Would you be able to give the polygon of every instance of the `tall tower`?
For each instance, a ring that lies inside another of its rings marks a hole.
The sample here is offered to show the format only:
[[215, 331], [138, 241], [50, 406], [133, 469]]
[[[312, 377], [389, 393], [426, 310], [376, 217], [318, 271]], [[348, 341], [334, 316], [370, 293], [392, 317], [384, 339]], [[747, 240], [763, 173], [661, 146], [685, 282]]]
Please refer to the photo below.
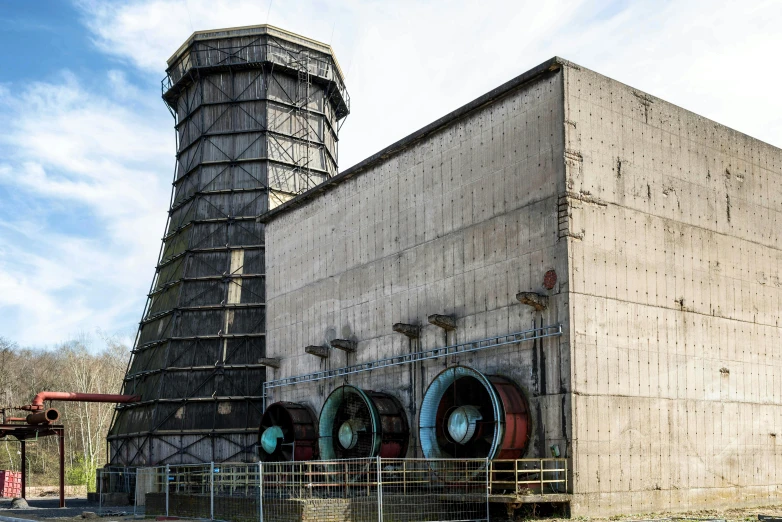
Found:
[[258, 429], [262, 414], [262, 389], [267, 364], [274, 364], [265, 355], [265, 285], [263, 225], [255, 221], [261, 213], [315, 186], [337, 173], [338, 124], [349, 113], [349, 100], [338, 63], [329, 46], [268, 25], [195, 32], [169, 60], [162, 96], [175, 119], [177, 158], [169, 215], [157, 267], [124, 382], [124, 393], [140, 394], [141, 402], [118, 406], [108, 437], [111, 464], [123, 466], [255, 460]]

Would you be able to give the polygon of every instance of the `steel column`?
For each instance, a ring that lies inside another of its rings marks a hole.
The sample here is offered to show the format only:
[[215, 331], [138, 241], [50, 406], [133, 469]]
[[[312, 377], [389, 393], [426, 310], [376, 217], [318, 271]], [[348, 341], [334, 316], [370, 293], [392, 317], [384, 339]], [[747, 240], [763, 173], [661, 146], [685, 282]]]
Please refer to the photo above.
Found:
[[59, 508], [65, 508], [64, 489], [64, 428], [59, 429], [57, 434], [59, 443]]
[[26, 440], [20, 440], [21, 448], [21, 497], [26, 499], [26, 479], [27, 475], [26, 446]]

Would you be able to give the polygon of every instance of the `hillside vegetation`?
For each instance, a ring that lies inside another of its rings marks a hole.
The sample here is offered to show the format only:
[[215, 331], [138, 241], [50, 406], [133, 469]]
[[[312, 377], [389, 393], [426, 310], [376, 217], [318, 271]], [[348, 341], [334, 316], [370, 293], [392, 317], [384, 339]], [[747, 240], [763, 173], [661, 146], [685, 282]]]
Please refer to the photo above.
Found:
[[[100, 393], [119, 393], [128, 359], [128, 348], [115, 338], [104, 338], [98, 347], [89, 346], [85, 336], [45, 350], [23, 348], [0, 336], [0, 407], [28, 405], [38, 391], [58, 391]], [[94, 490], [96, 468], [105, 464], [107, 456], [106, 437], [113, 413], [114, 404], [55, 402], [51, 405], [60, 411], [62, 423], [66, 426], [65, 442], [66, 482], [70, 484], [86, 484], [89, 490]], [[58, 479], [58, 447], [56, 437], [46, 437], [27, 443], [28, 486], [57, 484]], [[0, 440], [0, 470], [21, 470], [20, 444], [12, 436]], [[8, 416], [23, 416], [25, 412], [9, 409]]]

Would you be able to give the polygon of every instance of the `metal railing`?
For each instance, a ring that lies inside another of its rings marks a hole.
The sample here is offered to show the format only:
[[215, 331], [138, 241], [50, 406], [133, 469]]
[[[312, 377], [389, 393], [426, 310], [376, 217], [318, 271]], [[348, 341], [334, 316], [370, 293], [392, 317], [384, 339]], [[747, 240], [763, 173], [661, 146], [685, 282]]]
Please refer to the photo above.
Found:
[[151, 516], [158, 515], [240, 521], [336, 520], [369, 521], [435, 521], [488, 520], [490, 497], [497, 495], [546, 495], [567, 492], [567, 459], [528, 459], [488, 461], [484, 459], [399, 459], [368, 458], [327, 461], [274, 462], [246, 464], [181, 465], [139, 469], [136, 476], [136, 512]]
[[420, 361], [439, 358], [464, 353], [478, 351], [538, 339], [562, 335], [562, 324], [557, 324], [522, 331], [504, 335], [411, 353], [377, 360], [350, 366], [273, 380], [264, 382], [263, 387], [268, 397], [268, 390], [273, 388], [340, 377], [386, 367], [410, 364]]
[[489, 477], [489, 494], [498, 495], [509, 494], [519, 496], [534, 494], [541, 495], [566, 493], [568, 489], [568, 474], [567, 459], [561, 458], [546, 458], [538, 459], [494, 460], [490, 462]]
[[166, 75], [161, 82], [161, 90], [164, 95], [174, 87], [190, 70], [220, 67], [251, 65], [266, 62], [298, 71], [302, 70], [312, 76], [320, 78], [334, 85], [344, 105], [346, 115], [350, 110], [350, 98], [342, 79], [333, 61], [320, 52], [290, 48], [272, 38], [264, 39], [260, 38], [249, 44], [236, 46], [220, 46], [212, 42], [197, 42], [173, 64], [169, 68]]
[[109, 513], [127, 513], [132, 509], [135, 504], [133, 497], [136, 487], [136, 469], [130, 468], [105, 467], [96, 469], [96, 480], [95, 491], [98, 501], [98, 514], [103, 515]]

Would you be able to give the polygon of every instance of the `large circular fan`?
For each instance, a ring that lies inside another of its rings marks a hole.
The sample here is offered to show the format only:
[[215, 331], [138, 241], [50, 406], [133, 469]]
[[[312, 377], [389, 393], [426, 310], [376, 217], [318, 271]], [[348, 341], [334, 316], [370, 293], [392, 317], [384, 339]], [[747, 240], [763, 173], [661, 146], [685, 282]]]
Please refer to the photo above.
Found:
[[402, 408], [394, 398], [386, 394], [365, 390], [345, 384], [333, 391], [326, 400], [320, 415], [319, 444], [321, 458], [325, 460], [373, 457], [378, 455], [389, 458], [405, 456], [409, 434], [408, 425]]
[[308, 407], [296, 403], [283, 401], [272, 404], [266, 410], [262, 418], [259, 434], [259, 451], [261, 460], [269, 462], [311, 460], [317, 457], [317, 430], [315, 424], [315, 416]]
[[426, 458], [519, 458], [524, 452], [529, 436], [529, 420], [527, 404], [519, 388], [506, 378], [498, 376], [487, 376], [469, 367], [455, 366], [442, 371], [430, 385], [425, 394], [420, 414], [419, 431], [422, 449]]

